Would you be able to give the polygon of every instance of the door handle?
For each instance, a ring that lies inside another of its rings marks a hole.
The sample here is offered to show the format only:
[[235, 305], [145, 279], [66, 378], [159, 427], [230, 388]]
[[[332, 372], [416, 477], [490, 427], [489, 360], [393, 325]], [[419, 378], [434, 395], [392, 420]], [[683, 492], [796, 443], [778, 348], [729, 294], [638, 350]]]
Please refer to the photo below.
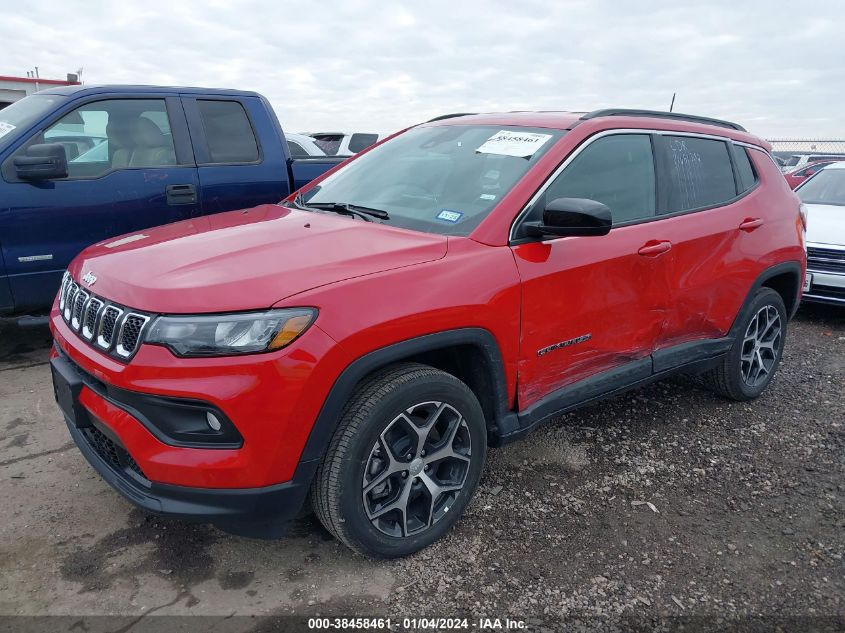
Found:
[[668, 251], [673, 247], [670, 241], [657, 241], [653, 240], [648, 242], [638, 250], [638, 255], [649, 257], [656, 257]]
[[167, 204], [172, 206], [194, 204], [197, 202], [197, 194], [196, 187], [192, 184], [173, 184], [166, 186], [166, 198]]
[[750, 232], [758, 228], [764, 224], [764, 220], [759, 218], [747, 218], [739, 225], [739, 229], [748, 232]]

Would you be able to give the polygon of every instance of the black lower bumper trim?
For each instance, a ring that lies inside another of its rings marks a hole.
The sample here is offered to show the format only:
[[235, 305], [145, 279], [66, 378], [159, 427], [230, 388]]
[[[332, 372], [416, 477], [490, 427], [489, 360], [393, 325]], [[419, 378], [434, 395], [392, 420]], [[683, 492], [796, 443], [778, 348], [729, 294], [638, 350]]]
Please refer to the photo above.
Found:
[[142, 481], [112, 467], [91, 447], [80, 429], [66, 419], [67, 426], [73, 439], [90, 464], [112, 487], [133, 504], [153, 514], [170, 517], [210, 523], [230, 533], [257, 538], [278, 538], [285, 534], [288, 521], [296, 517], [304, 504], [318, 461], [300, 463], [292, 481], [262, 488], [230, 489], [193, 488]]

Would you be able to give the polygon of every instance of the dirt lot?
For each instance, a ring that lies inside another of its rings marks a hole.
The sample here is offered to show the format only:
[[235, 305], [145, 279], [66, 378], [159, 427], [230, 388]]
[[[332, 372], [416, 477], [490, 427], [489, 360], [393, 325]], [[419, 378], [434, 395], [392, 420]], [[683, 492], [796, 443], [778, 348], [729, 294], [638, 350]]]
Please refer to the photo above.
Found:
[[133, 508], [103, 483], [72, 445], [52, 397], [47, 360], [48, 335], [45, 329], [23, 330], [0, 324], [0, 497], [4, 502], [0, 527], [0, 614], [305, 614], [421, 616], [480, 615], [527, 618], [533, 628], [555, 630], [574, 616], [645, 623], [667, 615], [797, 617], [805, 629], [813, 617], [845, 615], [845, 579], [843, 573], [845, 465], [845, 309], [804, 307], [791, 325], [784, 361], [772, 386], [756, 403], [744, 404], [724, 402], [685, 379], [661, 383], [570, 415], [541, 429], [521, 443], [491, 452], [484, 479], [469, 512], [445, 540], [409, 559], [375, 563], [355, 556], [333, 540], [312, 518], [296, 523], [287, 539], [274, 542], [240, 539], [207, 527], [152, 518]]

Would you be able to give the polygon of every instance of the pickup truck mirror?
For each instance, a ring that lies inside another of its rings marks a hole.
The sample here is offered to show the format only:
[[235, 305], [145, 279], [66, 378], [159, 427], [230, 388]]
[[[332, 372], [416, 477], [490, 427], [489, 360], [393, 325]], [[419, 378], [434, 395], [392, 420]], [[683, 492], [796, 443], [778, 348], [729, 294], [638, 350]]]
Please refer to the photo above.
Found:
[[612, 215], [610, 210], [606, 205], [590, 199], [578, 198], [558, 198], [547, 203], [543, 213], [542, 222], [531, 222], [526, 225], [529, 234], [536, 236], [550, 235], [559, 236], [597, 236], [606, 235], [612, 227]]
[[65, 147], [57, 142], [48, 144], [39, 144], [31, 145], [27, 150], [25, 155], [16, 157], [14, 161], [17, 177], [23, 180], [41, 180], [63, 178], [68, 177], [68, 167]]

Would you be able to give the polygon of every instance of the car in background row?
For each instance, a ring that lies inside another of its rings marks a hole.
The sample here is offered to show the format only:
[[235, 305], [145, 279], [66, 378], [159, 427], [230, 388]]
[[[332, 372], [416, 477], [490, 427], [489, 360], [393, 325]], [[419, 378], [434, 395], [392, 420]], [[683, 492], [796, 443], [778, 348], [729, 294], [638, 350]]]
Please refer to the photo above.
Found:
[[795, 169], [784, 173], [785, 178], [792, 189], [795, 189], [799, 186], [806, 180], [821, 170], [828, 165], [837, 162], [842, 159], [825, 159], [809, 163], [803, 167]]
[[254, 92], [146, 86], [75, 86], [51, 88], [27, 97], [0, 111], [0, 314], [46, 311], [55, 295], [68, 262], [86, 246], [126, 232], [133, 235], [129, 239], [142, 239], [147, 228], [181, 220], [192, 220], [196, 228], [207, 225], [198, 216], [278, 201], [343, 160], [325, 155], [292, 158], [280, 125], [267, 99]]
[[290, 153], [293, 158], [301, 158], [326, 156], [326, 154], [316, 142], [314, 138], [304, 134], [292, 133], [287, 133], [285, 135]]
[[313, 138], [317, 145], [329, 156], [348, 156], [356, 154], [371, 146], [383, 138], [383, 136], [375, 133], [353, 133], [349, 134], [340, 132], [321, 132], [319, 133], [305, 133], [304, 135]]
[[784, 172], [789, 172], [798, 169], [807, 165], [818, 161], [831, 159], [841, 161], [845, 160], [845, 154], [840, 153], [807, 154], [795, 153], [790, 155], [779, 152], [780, 156], [784, 159], [781, 169]]
[[804, 286], [804, 300], [845, 306], [845, 162], [837, 162], [825, 167], [797, 189], [797, 194], [807, 209], [807, 270]]

